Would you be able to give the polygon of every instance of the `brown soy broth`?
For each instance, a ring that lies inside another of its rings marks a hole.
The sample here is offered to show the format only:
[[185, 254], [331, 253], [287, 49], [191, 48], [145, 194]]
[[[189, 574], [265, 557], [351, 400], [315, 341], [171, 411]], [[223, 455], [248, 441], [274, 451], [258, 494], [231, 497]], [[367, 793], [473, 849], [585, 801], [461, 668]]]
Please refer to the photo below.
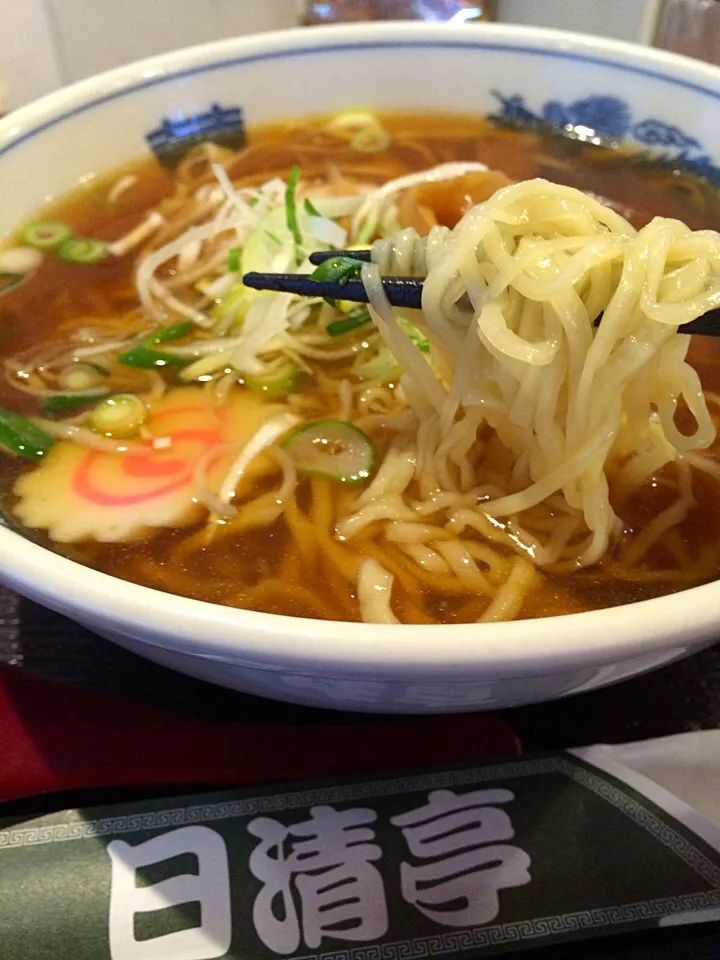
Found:
[[[54, 256], [46, 256], [35, 278], [0, 300], [0, 357], [16, 354], [40, 342], [63, 339], [74, 329], [99, 321], [134, 304], [137, 298], [132, 281], [132, 258], [108, 258], [96, 264], [80, 266], [66, 263]], [[170, 177], [159, 164], [144, 159], [108, 176], [93, 178], [44, 210], [42, 216], [68, 222], [77, 236], [97, 237], [109, 242], [118, 239], [143, 220], [149, 208], [154, 207], [171, 189]], [[35, 400], [15, 390], [0, 377], [0, 406], [6, 406], [23, 413], [34, 413], [37, 407]], [[137, 177], [136, 184], [113, 205], [107, 201], [109, 185], [124, 175]]]
[[[382, 123], [391, 135], [391, 146], [381, 154], [360, 154], [322, 130], [321, 117], [251, 129], [248, 149], [237, 154], [228, 168], [232, 179], [258, 184], [275, 175], [284, 177], [295, 162], [306, 176], [322, 180], [333, 173], [377, 183], [445, 161], [479, 160], [517, 180], [540, 176], [587, 191], [608, 203], [639, 227], [657, 215], [679, 218], [693, 228], [720, 228], [720, 196], [707, 186], [674, 172], [637, 163], [631, 153], [586, 144], [554, 134], [503, 129], [476, 117], [422, 114], [383, 114]], [[200, 528], [164, 530], [140, 542], [117, 544], [88, 543], [66, 547], [37, 538], [53, 549], [119, 577], [199, 599], [242, 607], [256, 586], [281, 575], [289, 590], [280, 600], [275, 593], [253, 601], [253, 607], [267, 612], [303, 616], [314, 615], [307, 595], [327, 594], [327, 615], [347, 620], [359, 619], [353, 586], [327, 563], [287, 563], [290, 536], [282, 518], [268, 527], [209, 544], [183, 558], [180, 547]], [[35, 278], [0, 300], [0, 360], [45, 341], [62, 340], [80, 326], [105, 324], [137, 303], [133, 282], [133, 258], [108, 259], [92, 266], [68, 265], [49, 255]], [[173, 192], [172, 177], [153, 159], [145, 158], [110, 176], [91, 179], [42, 213], [71, 223], [75, 233], [114, 241], [142, 221], [149, 210]], [[526, 602], [522, 616], [547, 616], [627, 603], [682, 589], [683, 584], [650, 579], [631, 582], [614, 575], [612, 557], [598, 567], [563, 576], [543, 575], [542, 586]], [[478, 618], [486, 602], [423, 587], [419, 605], [416, 592], [406, 588], [407, 570], [392, 551], [381, 558], [391, 571], [397, 565], [393, 603], [405, 622], [457, 622]], [[695, 474], [694, 485], [698, 505], [679, 528], [679, 536], [692, 556], [720, 537], [720, 488], [709, 477]], [[720, 392], [720, 343], [709, 338], [696, 338], [689, 353], [706, 389]], [[662, 486], [645, 492], [622, 509], [630, 532], [662, 509]], [[11, 512], [13, 482], [28, 465], [0, 452], [0, 503]], [[0, 405], [29, 415], [38, 412], [38, 401], [20, 393], [0, 378]], [[109, 186], [128, 173], [138, 178], [114, 205], [107, 202]], [[668, 566], [660, 547], [642, 560], [647, 570]], [[447, 214], [459, 218], [462, 208]]]

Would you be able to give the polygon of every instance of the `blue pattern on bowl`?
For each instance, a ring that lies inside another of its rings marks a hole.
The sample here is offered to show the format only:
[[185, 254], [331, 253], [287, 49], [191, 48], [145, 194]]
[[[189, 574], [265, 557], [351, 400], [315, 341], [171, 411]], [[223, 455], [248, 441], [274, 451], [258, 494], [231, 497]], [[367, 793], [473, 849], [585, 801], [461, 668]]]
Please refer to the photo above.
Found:
[[564, 103], [557, 100], [547, 101], [534, 112], [528, 105], [524, 96], [517, 94], [506, 96], [497, 91], [491, 91], [501, 106], [494, 118], [513, 125], [552, 128], [572, 133], [585, 140], [592, 138], [619, 143], [630, 140], [652, 149], [651, 159], [705, 178], [715, 185], [720, 186], [720, 169], [704, 151], [700, 142], [677, 127], [654, 118], [634, 119], [628, 102], [616, 96], [599, 95]]
[[241, 149], [246, 144], [246, 135], [243, 111], [238, 107], [222, 107], [216, 103], [206, 112], [189, 116], [165, 117], [158, 128], [146, 134], [147, 143], [158, 159], [167, 166], [173, 166], [195, 145], [210, 141], [219, 145], [235, 149]]
[[[598, 95], [564, 103], [558, 100], [548, 100], [535, 111], [528, 106], [524, 95], [517, 94], [506, 96], [495, 90], [491, 92], [501, 106], [492, 118], [516, 126], [542, 127], [571, 133], [584, 140], [597, 139], [615, 144], [630, 140], [653, 150], [646, 158], [707, 179], [715, 186], [720, 186], [720, 168], [703, 149], [702, 143], [676, 126], [654, 118], [635, 121], [628, 102], [616, 96]], [[165, 117], [159, 126], [146, 135], [147, 143], [160, 162], [167, 166], [175, 166], [193, 146], [208, 141], [234, 149], [242, 148], [246, 142], [246, 131], [242, 109], [238, 107], [222, 107], [215, 102], [206, 112], [189, 116]]]
[[621, 139], [627, 136], [631, 126], [631, 114], [628, 105], [616, 97], [606, 96], [596, 96], [566, 104], [556, 101], [549, 101], [542, 107], [542, 118], [553, 126], [574, 127], [582, 126], [616, 139]]

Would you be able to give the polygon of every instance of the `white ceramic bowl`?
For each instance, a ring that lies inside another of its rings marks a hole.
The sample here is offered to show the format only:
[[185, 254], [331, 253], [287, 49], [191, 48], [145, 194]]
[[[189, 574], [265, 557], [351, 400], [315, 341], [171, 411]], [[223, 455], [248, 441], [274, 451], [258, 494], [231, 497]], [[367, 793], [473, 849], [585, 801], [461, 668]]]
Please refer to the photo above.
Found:
[[[248, 124], [353, 106], [529, 114], [584, 126], [680, 155], [704, 170], [720, 164], [720, 69], [644, 48], [579, 35], [505, 26], [449, 27], [405, 23], [281, 32], [183, 50], [119, 69], [53, 94], [0, 122], [0, 236], [41, 204], [95, 171], [103, 171], [143, 153], [146, 133], [158, 127], [163, 117], [203, 113], [213, 104], [243, 107]], [[0, 527], [0, 579], [13, 588], [139, 654], [183, 672], [230, 687], [294, 702], [360, 710], [415, 713], [494, 708], [553, 698], [614, 682], [679, 658], [711, 642], [720, 632], [720, 582], [668, 597], [601, 611], [533, 621], [461, 626], [380, 626], [279, 617], [206, 604], [132, 585], [72, 563]]]

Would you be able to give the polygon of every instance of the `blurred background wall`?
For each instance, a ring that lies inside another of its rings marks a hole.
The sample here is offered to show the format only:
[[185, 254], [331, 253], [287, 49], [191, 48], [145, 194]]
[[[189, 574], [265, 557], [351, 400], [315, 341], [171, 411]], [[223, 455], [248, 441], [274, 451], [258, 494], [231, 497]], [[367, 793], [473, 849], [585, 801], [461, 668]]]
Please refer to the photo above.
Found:
[[[66, 83], [151, 54], [225, 37], [296, 25], [298, 17], [298, 0], [0, 0], [0, 109], [10, 109]], [[649, 41], [657, 0], [497, 0], [497, 20], [512, 23], [525, 23], [584, 31], [621, 39]]]

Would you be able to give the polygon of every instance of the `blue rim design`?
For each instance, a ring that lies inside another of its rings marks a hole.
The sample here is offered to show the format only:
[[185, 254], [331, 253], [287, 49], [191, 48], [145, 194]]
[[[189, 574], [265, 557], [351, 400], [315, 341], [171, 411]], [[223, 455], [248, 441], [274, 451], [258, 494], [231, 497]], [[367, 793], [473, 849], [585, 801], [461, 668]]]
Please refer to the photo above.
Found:
[[678, 127], [655, 118], [634, 119], [631, 107], [625, 99], [612, 95], [595, 95], [569, 102], [554, 100], [545, 102], [536, 112], [530, 109], [523, 94], [514, 94], [508, 97], [493, 89], [491, 93], [499, 103], [499, 113], [490, 117], [496, 121], [520, 128], [557, 130], [577, 139], [610, 146], [621, 144], [629, 138], [649, 149], [638, 154], [641, 159], [707, 179], [714, 186], [720, 185], [720, 168], [697, 139], [687, 134]]
[[69, 110], [27, 131], [0, 149], [0, 157], [35, 136], [56, 125], [104, 104], [130, 95], [141, 90], [201, 74], [214, 72], [243, 64], [279, 59], [292, 59], [302, 56], [330, 53], [380, 49], [442, 49], [509, 52], [521, 53], [526, 55], [606, 66], [626, 73], [654, 78], [673, 86], [698, 92], [720, 102], [720, 91], [690, 81], [672, 77], [657, 69], [632, 65], [603, 57], [565, 51], [539, 49], [519, 44], [483, 42], [415, 41], [403, 41], [369, 41], [364, 43], [321, 45], [305, 48], [300, 50], [294, 49], [235, 57], [195, 67], [191, 67], [136, 83], [96, 98]]
[[165, 117], [159, 127], [147, 134], [145, 139], [158, 160], [167, 167], [174, 167], [192, 147], [201, 143], [211, 141], [218, 145], [237, 150], [245, 146], [247, 140], [242, 108], [236, 107], [222, 107], [215, 102], [208, 111], [189, 116]]

